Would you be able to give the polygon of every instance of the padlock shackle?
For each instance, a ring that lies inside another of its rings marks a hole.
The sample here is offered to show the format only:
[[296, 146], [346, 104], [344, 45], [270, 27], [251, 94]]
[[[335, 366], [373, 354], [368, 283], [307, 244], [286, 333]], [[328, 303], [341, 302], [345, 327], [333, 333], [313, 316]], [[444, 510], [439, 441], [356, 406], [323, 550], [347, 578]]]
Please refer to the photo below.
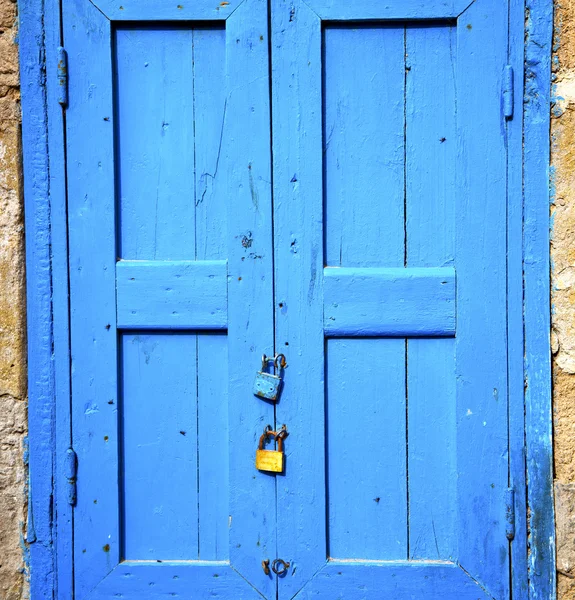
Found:
[[277, 451], [283, 452], [283, 439], [287, 434], [286, 430], [282, 430], [278, 432], [271, 430], [266, 430], [260, 437], [258, 448], [260, 450], [264, 450], [264, 446], [267, 441], [269, 437], [274, 437], [277, 444]]
[[269, 363], [272, 363], [274, 367], [274, 373], [279, 376], [282, 369], [286, 368], [287, 364], [285, 355], [281, 353], [274, 356], [273, 357], [269, 356], [269, 357], [264, 353], [262, 356], [262, 366], [261, 370], [266, 373]]
[[274, 358], [274, 366], [277, 370], [278, 374], [279, 374], [281, 370], [286, 368], [287, 364], [286, 358], [284, 354], [280, 353], [281, 354], [276, 354]]

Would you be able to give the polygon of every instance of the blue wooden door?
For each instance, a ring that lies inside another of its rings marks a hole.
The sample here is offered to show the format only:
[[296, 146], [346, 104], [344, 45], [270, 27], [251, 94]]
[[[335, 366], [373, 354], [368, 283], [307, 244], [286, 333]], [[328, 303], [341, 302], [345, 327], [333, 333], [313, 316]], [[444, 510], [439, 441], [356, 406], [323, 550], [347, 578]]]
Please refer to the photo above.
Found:
[[[63, 3], [63, 33], [69, 60], [69, 103], [66, 121], [72, 369], [71, 431], [78, 465], [76, 502], [73, 515], [74, 597], [79, 599], [236, 598], [445, 598], [510, 598], [509, 482], [506, 284], [507, 154], [502, 92], [508, 48], [508, 4], [491, 0], [357, 0], [239, 0], [169, 4], [160, 0], [71, 0]], [[258, 438], [267, 424], [287, 427], [285, 472], [276, 477], [253, 467]], [[262, 353], [287, 356], [283, 394], [276, 406], [251, 395]], [[266, 575], [261, 562], [280, 558], [290, 563], [285, 576]]]
[[263, 0], [174, 3], [71, 0], [64, 3], [64, 37], [69, 60], [69, 105], [66, 116], [69, 215], [72, 372], [72, 439], [78, 462], [77, 502], [74, 511], [74, 581], [76, 598], [251, 598], [275, 596], [276, 579], [262, 577], [261, 556], [276, 554], [275, 480], [255, 473], [253, 464], [257, 440], [266, 423], [273, 422], [273, 408], [254, 399], [250, 391], [262, 352], [273, 352], [272, 241], [267, 6]]
[[276, 417], [290, 428], [286, 477], [278, 479], [278, 554], [293, 561], [293, 571], [279, 583], [279, 598], [365, 599], [370, 598], [510, 598], [509, 545], [505, 517], [509, 470], [508, 441], [506, 275], [507, 156], [502, 91], [508, 47], [508, 8], [505, 2], [489, 0], [408, 1], [272, 0], [272, 82], [276, 344], [289, 351], [285, 390]]

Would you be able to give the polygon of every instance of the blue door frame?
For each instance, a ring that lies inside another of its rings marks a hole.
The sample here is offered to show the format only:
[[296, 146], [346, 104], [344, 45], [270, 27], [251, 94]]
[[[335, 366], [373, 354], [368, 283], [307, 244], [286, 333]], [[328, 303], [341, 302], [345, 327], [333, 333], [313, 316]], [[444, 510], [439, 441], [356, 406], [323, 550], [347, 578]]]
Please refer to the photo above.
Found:
[[[66, 187], [62, 100], [58, 83], [58, 48], [61, 42], [60, 4], [58, 0], [20, 0], [20, 49], [23, 123], [24, 185], [26, 221], [29, 364], [29, 444], [30, 492], [26, 550], [30, 566], [32, 599], [68, 598], [72, 573], [72, 536], [66, 451], [70, 444], [70, 409]], [[526, 37], [519, 26], [510, 31], [510, 57], [515, 69], [515, 90], [524, 89], [524, 97], [518, 92], [515, 98], [516, 119], [509, 139], [522, 159], [509, 164], [510, 186], [519, 191], [508, 199], [509, 274], [509, 383], [517, 392], [525, 388], [525, 421], [520, 413], [510, 420], [525, 427], [526, 447], [514, 455], [525, 454], [525, 463], [510, 465], [517, 482], [527, 481], [527, 497], [517, 499], [517, 528], [527, 528], [527, 545], [514, 549], [514, 598], [555, 598], [555, 558], [552, 480], [551, 395], [549, 272], [549, 125], [551, 54], [553, 11], [552, 0], [510, 0], [511, 22], [522, 23], [528, 14]], [[531, 516], [527, 524], [527, 505]]]

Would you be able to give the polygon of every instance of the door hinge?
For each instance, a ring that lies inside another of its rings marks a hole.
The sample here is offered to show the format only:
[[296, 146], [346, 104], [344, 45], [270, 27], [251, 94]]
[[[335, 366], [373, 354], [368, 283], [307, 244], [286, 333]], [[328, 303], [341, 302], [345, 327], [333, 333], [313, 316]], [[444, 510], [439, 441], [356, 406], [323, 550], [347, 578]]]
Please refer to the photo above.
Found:
[[77, 456], [75, 452], [72, 448], [68, 448], [66, 452], [65, 465], [65, 474], [67, 481], [67, 487], [68, 491], [67, 495], [69, 505], [75, 506], [77, 493], [76, 494], [77, 485], [76, 487], [77, 475]]
[[508, 488], [506, 491], [506, 536], [509, 541], [513, 540], [515, 536], [515, 493], [513, 488]]
[[57, 56], [57, 75], [58, 103], [65, 108], [68, 104], [68, 63], [66, 50], [62, 47], [58, 47]]
[[506, 119], [510, 119], [513, 117], [514, 107], [514, 78], [513, 67], [509, 65], [506, 65], [504, 70], [503, 85], [503, 103], [504, 115]]

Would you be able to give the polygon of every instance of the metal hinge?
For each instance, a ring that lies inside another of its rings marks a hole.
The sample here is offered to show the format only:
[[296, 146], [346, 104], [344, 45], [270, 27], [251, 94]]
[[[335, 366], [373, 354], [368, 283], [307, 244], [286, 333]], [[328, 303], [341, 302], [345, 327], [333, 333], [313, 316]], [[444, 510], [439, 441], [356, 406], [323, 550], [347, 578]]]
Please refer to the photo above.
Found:
[[509, 541], [513, 540], [515, 536], [515, 493], [513, 488], [508, 488], [506, 491], [506, 536]]
[[504, 115], [506, 119], [510, 119], [513, 117], [514, 107], [514, 75], [512, 66], [506, 65], [504, 70], [503, 83], [503, 105]]
[[68, 63], [66, 50], [62, 47], [58, 47], [57, 56], [57, 68], [58, 102], [62, 107], [66, 107], [68, 104]]
[[68, 503], [73, 506], [75, 505], [77, 493], [76, 494], [77, 485], [76, 487], [77, 473], [77, 456], [75, 452], [72, 448], [68, 448], [66, 452], [65, 465], [65, 475], [67, 480], [68, 498]]

